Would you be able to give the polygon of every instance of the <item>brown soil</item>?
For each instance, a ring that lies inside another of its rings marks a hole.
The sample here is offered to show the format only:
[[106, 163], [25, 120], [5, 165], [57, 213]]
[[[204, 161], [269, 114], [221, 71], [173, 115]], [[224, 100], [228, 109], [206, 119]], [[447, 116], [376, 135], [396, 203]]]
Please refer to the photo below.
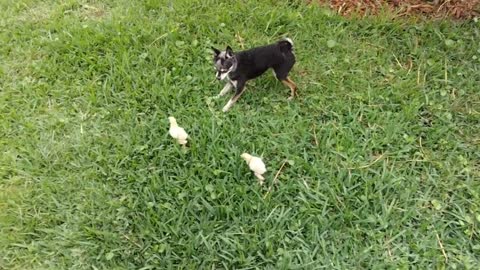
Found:
[[463, 20], [470, 19], [480, 16], [480, 0], [308, 0], [309, 4], [315, 2], [328, 6], [340, 14], [345, 16], [358, 15], [364, 16], [369, 15], [375, 15], [385, 10], [394, 13], [395, 17], [412, 16], [425, 16], [431, 18], [450, 18]]

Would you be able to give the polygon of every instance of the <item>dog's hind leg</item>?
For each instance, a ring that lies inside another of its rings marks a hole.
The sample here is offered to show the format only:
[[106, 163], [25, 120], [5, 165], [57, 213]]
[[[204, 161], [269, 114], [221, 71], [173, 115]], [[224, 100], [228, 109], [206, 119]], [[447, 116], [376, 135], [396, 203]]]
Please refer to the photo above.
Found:
[[282, 80], [282, 83], [291, 89], [291, 94], [289, 98], [288, 99], [290, 100], [294, 98], [296, 96], [298, 96], [297, 91], [297, 87], [295, 83], [288, 77], [286, 79]]
[[227, 112], [239, 98], [243, 93], [245, 89], [245, 81], [241, 80], [239, 80], [238, 82], [237, 80], [236, 91], [234, 95], [223, 108], [222, 110], [223, 112]]
[[292, 68], [295, 62], [293, 57], [290, 61], [278, 66], [277, 66], [273, 68], [277, 79], [279, 80], [286, 86], [291, 90], [291, 94], [289, 98], [287, 99], [291, 100], [296, 96], [297, 88], [296, 84], [288, 77], [288, 74]]

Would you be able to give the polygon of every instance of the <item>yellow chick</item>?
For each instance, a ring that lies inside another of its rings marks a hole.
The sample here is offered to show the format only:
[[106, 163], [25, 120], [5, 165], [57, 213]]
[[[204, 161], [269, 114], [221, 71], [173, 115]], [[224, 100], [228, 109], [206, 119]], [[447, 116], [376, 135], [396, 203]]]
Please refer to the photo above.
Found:
[[263, 185], [264, 179], [263, 175], [267, 170], [265, 165], [261, 158], [253, 156], [247, 153], [242, 153], [241, 156], [247, 163], [249, 167], [254, 173], [254, 175], [258, 178], [260, 185]]
[[170, 136], [177, 140], [179, 144], [185, 146], [187, 143], [188, 134], [186, 132], [183, 128], [178, 126], [176, 119], [174, 117], [170, 116], [171, 117], [168, 117], [170, 124], [169, 132]]

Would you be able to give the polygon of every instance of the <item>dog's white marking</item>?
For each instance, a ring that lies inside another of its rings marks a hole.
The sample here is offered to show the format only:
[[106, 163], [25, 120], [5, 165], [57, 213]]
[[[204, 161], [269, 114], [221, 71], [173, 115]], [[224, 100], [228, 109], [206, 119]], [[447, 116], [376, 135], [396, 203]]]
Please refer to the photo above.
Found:
[[220, 80], [225, 80], [223, 79], [227, 78], [228, 74], [235, 68], [237, 67], [235, 65], [231, 67], [225, 72], [220, 74]]
[[230, 99], [227, 104], [223, 107], [222, 111], [225, 113], [226, 112], [231, 108], [234, 102], [233, 103], [232, 99]]
[[221, 91], [216, 97], [218, 98], [223, 96], [229, 92], [232, 88], [232, 86], [231, 82], [228, 82]]
[[289, 38], [284, 38], [286, 41], [290, 43], [292, 47], [294, 46], [293, 41]]
[[221, 73], [220, 75], [220, 79], [223, 80], [227, 77], [229, 72], [228, 71], [224, 73]]

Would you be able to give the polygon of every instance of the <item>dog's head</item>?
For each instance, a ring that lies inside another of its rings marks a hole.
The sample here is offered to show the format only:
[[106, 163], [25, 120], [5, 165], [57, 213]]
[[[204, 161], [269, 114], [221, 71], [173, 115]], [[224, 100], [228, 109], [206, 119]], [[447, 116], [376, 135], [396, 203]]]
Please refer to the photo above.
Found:
[[219, 80], [224, 80], [228, 75], [231, 72], [236, 68], [237, 61], [234, 55], [233, 51], [230, 46], [227, 46], [227, 47], [225, 51], [221, 51], [213, 47], [212, 47], [214, 54], [213, 63], [214, 61], [214, 66], [216, 70], [216, 78]]

